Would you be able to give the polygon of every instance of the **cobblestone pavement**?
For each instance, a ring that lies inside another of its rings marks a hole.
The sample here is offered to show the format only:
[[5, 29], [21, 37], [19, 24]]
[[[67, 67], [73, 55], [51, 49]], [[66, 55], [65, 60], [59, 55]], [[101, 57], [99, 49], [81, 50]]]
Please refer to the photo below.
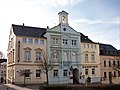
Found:
[[40, 87], [33, 85], [32, 85], [24, 87], [11, 84], [0, 84], [0, 90], [40, 90], [38, 88]]

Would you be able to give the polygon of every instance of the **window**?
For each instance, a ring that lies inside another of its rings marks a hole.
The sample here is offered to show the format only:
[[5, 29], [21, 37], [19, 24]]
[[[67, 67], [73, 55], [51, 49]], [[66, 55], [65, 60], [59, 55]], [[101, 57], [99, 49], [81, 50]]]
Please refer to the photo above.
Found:
[[40, 77], [40, 74], [41, 70], [36, 70], [36, 77]]
[[116, 71], [114, 71], [114, 77], [116, 77]]
[[31, 38], [30, 37], [28, 42], [30, 43], [33, 43], [33, 39]]
[[68, 59], [68, 53], [66, 52], [64, 52], [64, 60], [67, 61]]
[[94, 45], [94, 48], [96, 48], [96, 45]]
[[89, 44], [87, 44], [88, 49], [89, 48]]
[[34, 42], [34, 44], [38, 44], [38, 39], [35, 39]]
[[27, 38], [23, 38], [22, 41], [23, 43], [27, 43]]
[[72, 45], [76, 45], [76, 40], [72, 40]]
[[95, 55], [93, 54], [91, 54], [91, 61], [94, 62], [95, 62]]
[[109, 61], [109, 67], [111, 67], [111, 61]]
[[104, 72], [104, 78], [107, 78], [106, 72]]
[[88, 69], [85, 69], [85, 75], [88, 75]]
[[53, 75], [54, 77], [58, 77], [58, 70], [53, 70]]
[[25, 70], [25, 77], [30, 77], [30, 70]]
[[120, 71], [118, 71], [118, 77], [120, 77]]
[[55, 53], [53, 53], [53, 59], [54, 61], [58, 60], [58, 55], [55, 51]]
[[68, 40], [67, 39], [63, 39], [63, 44], [66, 45], [67, 45]]
[[74, 52], [72, 52], [72, 60], [76, 60], [76, 53]]
[[120, 65], [119, 60], [118, 62], [117, 60], [118, 67], [119, 69]]
[[68, 76], [68, 70], [64, 70], [63, 73], [64, 78], [65, 77]]
[[86, 47], [85, 43], [84, 45], [84, 49]]
[[44, 45], [44, 40], [40, 40], [40, 45]]
[[93, 67], [92, 71], [92, 75], [95, 75], [95, 69]]
[[106, 67], [106, 61], [104, 59], [104, 67]]
[[85, 54], [85, 61], [88, 61], [88, 54]]
[[91, 45], [91, 48], [93, 48], [93, 45]]
[[63, 31], [66, 31], [66, 28], [63, 28]]
[[30, 51], [25, 51], [25, 60], [30, 60]]
[[115, 61], [113, 61], [113, 65], [115, 68]]
[[52, 44], [54, 45], [58, 45], [58, 38], [52, 38]]
[[42, 54], [40, 52], [36, 52], [36, 60], [40, 60], [41, 59], [40, 55]]

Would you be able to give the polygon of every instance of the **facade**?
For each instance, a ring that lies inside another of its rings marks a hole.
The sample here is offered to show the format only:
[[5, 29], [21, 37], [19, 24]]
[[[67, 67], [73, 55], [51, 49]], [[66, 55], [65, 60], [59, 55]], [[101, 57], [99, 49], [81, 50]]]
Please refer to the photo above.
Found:
[[[6, 71], [7, 59], [0, 59], [0, 82], [2, 83], [6, 83]], [[1, 80], [3, 77], [3, 81]]]
[[62, 11], [58, 13], [59, 17], [59, 24], [56, 26], [47, 30], [46, 36], [47, 38], [47, 44], [48, 58], [49, 62], [53, 67], [54, 68], [50, 71], [49, 72], [49, 84], [55, 84], [72, 83], [79, 83], [80, 81], [80, 74], [82, 71], [81, 72], [80, 57], [80, 33], [76, 31], [72, 28], [69, 26], [68, 19], [68, 13], [64, 11]]
[[24, 26], [24, 24], [22, 25], [12, 25], [10, 32], [9, 38], [8, 51], [8, 55], [7, 53], [8, 58], [7, 65], [7, 83], [22, 84], [24, 83], [29, 84], [33, 84], [44, 83], [46, 80], [46, 78], [43, 72], [42, 74], [39, 67], [40, 64], [41, 52], [42, 51], [46, 52], [46, 38], [44, 36], [46, 29], [44, 28], [40, 28], [34, 27]]
[[96, 83], [100, 82], [101, 75], [100, 72], [100, 64], [99, 49], [99, 43], [96, 43], [89, 39], [88, 37], [81, 33], [80, 36], [81, 34], [81, 58], [82, 72], [82, 77], [80, 77], [84, 79], [82, 79], [83, 81], [81, 82], [85, 83], [85, 81], [89, 76], [91, 79], [91, 83]]
[[109, 84], [113, 83], [116, 84], [120, 84], [120, 68], [119, 70], [120, 66], [120, 52], [115, 48], [111, 45], [107, 44], [100, 44], [100, 55], [101, 67], [101, 71], [102, 81], [100, 81], [104, 84]]

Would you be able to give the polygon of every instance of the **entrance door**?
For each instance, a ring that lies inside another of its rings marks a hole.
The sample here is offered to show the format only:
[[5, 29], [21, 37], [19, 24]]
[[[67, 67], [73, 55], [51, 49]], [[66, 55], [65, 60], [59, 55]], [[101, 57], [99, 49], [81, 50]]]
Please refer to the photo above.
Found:
[[76, 67], [73, 71], [73, 84], [79, 84], [79, 71]]

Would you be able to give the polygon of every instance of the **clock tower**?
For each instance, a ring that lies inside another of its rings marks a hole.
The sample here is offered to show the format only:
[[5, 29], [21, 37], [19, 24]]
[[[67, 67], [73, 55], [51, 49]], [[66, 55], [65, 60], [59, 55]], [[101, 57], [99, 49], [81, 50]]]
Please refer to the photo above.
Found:
[[62, 11], [58, 13], [59, 17], [59, 24], [68, 24], [68, 13], [64, 11]]

